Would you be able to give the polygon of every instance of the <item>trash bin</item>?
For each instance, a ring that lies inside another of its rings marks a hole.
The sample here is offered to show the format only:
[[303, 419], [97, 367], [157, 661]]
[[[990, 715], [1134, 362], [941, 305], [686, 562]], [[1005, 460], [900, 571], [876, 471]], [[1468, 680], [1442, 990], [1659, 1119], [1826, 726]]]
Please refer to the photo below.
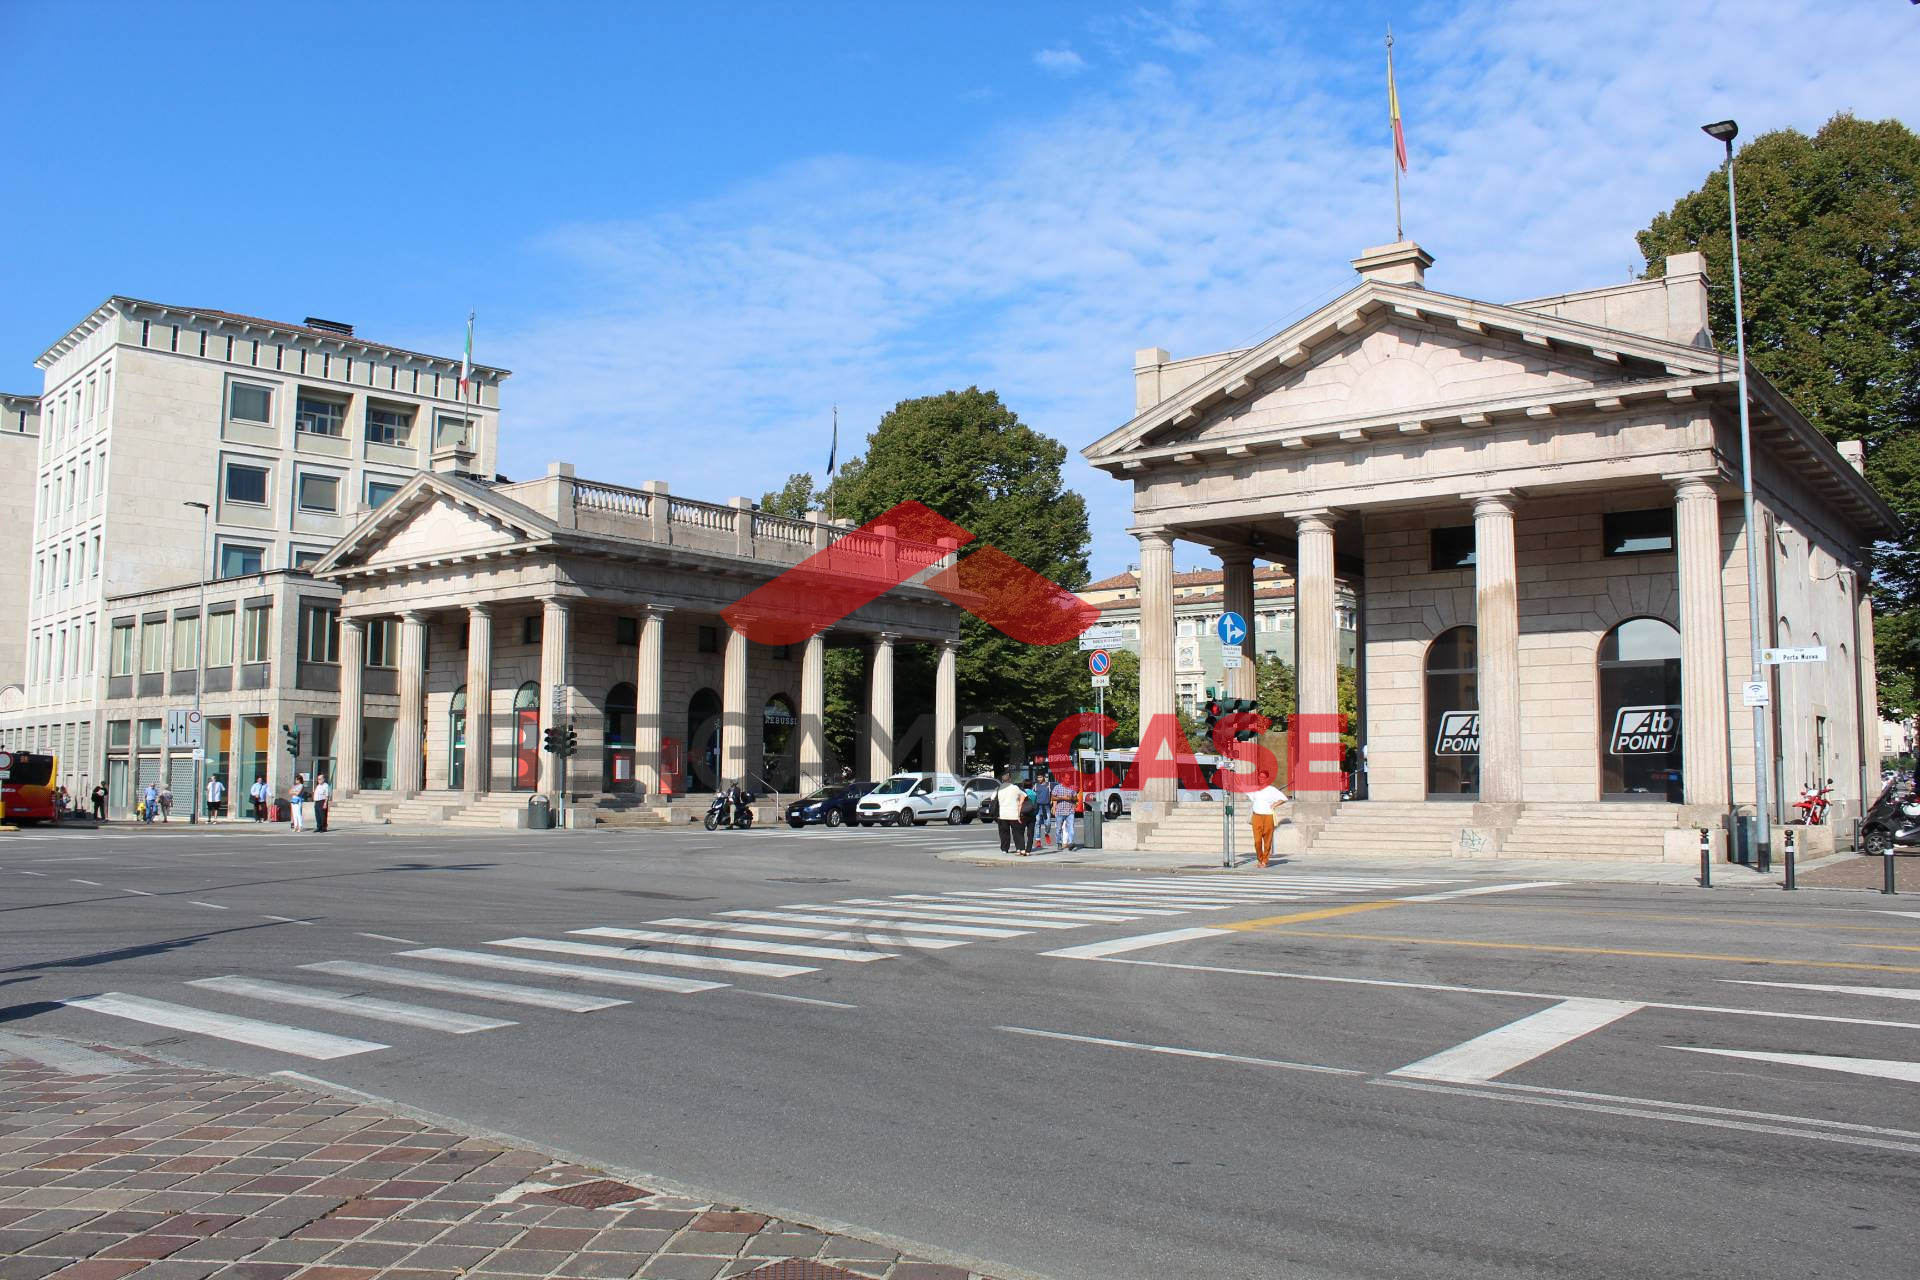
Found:
[[270, 819], [274, 823], [289, 822], [291, 817], [290, 804], [284, 799], [276, 798], [271, 802]]
[[553, 828], [553, 815], [549, 798], [543, 794], [537, 794], [530, 797], [527, 803], [527, 828], [531, 830], [548, 830]]
[[1087, 849], [1103, 849], [1103, 816], [1097, 807], [1088, 807], [1082, 815], [1081, 847]]
[[1733, 863], [1750, 866], [1756, 862], [1756, 818], [1750, 814], [1729, 814], [1726, 818], [1729, 838], [1728, 843], [1727, 860]]

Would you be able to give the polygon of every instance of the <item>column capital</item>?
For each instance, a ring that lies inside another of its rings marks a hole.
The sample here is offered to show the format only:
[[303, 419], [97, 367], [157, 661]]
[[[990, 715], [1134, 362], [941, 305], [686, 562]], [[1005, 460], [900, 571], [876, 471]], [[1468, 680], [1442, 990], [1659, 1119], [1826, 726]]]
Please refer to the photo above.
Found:
[[417, 625], [424, 625], [430, 615], [427, 611], [419, 609], [400, 610], [397, 615], [402, 622]]
[[1250, 547], [1235, 546], [1216, 550], [1216, 555], [1224, 567], [1233, 566], [1251, 566], [1256, 558], [1254, 550]]
[[348, 630], [358, 633], [365, 631], [366, 619], [360, 616], [351, 616], [343, 614], [338, 618], [338, 623], [343, 630]]
[[491, 618], [494, 612], [494, 605], [490, 602], [477, 602], [466, 605], [466, 610], [470, 617]]
[[540, 597], [543, 609], [561, 612], [569, 612], [575, 601], [570, 597], [554, 595]]
[[1330, 508], [1311, 508], [1284, 513], [1286, 518], [1292, 520], [1300, 532], [1332, 532], [1336, 512]]
[[876, 648], [884, 647], [891, 648], [903, 638], [901, 633], [883, 631], [874, 633], [869, 637], [871, 644]]
[[1696, 500], [1711, 499], [1717, 501], [1719, 496], [1717, 485], [1722, 477], [1716, 472], [1668, 475], [1662, 477], [1674, 486], [1677, 500]]
[[653, 604], [643, 605], [641, 611], [645, 616], [663, 618], [674, 611], [674, 606]]
[[1143, 547], [1150, 545], [1171, 548], [1175, 540], [1175, 536], [1171, 529], [1160, 527], [1133, 529], [1133, 534]]
[[1490, 489], [1463, 493], [1462, 498], [1470, 502], [1476, 518], [1482, 514], [1514, 514], [1518, 496], [1513, 489]]

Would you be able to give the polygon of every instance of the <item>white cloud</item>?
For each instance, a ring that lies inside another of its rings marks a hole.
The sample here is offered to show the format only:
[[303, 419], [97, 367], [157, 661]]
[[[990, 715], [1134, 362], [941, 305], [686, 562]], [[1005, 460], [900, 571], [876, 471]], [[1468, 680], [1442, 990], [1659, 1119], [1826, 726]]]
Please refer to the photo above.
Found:
[[[831, 405], [841, 406], [843, 459], [896, 400], [974, 383], [997, 388], [1024, 419], [1069, 445], [1068, 481], [1090, 499], [1098, 573], [1131, 561], [1128, 487], [1080, 464], [1076, 451], [1132, 415], [1131, 353], [1156, 344], [1183, 355], [1249, 344], [1351, 284], [1348, 258], [1393, 236], [1383, 68], [1299, 49], [1272, 15], [1212, 23], [1210, 56], [1122, 79], [1043, 119], [977, 139], [957, 162], [902, 166], [840, 156], [807, 157], [715, 199], [642, 220], [558, 226], [543, 242], [559, 296], [593, 301], [528, 317], [501, 342], [512, 359], [506, 469], [520, 476], [559, 456], [606, 480], [668, 479], [677, 490], [715, 499], [776, 487], [789, 471], [823, 468]], [[1787, 0], [1769, 6], [1512, 1], [1397, 34], [1396, 59], [1414, 169], [1405, 184], [1407, 231], [1435, 253], [1434, 289], [1501, 300], [1621, 281], [1637, 257], [1631, 234], [1707, 176], [1718, 155], [1697, 124], [1733, 114], [1749, 138], [1774, 127], [1816, 128], [1835, 111], [1898, 115], [1917, 45], [1902, 12]]]
[[1033, 60], [1038, 67], [1054, 75], [1065, 77], [1076, 76], [1088, 70], [1088, 64], [1080, 54], [1068, 47], [1056, 47], [1041, 50], [1034, 54]]

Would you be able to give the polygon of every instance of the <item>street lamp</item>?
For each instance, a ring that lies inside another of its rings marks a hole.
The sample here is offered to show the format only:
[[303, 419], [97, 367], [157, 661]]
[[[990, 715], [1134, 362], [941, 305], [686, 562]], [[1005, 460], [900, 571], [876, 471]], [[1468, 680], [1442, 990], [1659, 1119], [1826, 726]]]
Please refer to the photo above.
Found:
[[[196, 624], [196, 669], [194, 675], [194, 722], [201, 727], [202, 742], [194, 754], [194, 796], [189, 807], [189, 822], [196, 822], [205, 804], [203, 767], [205, 756], [205, 734], [201, 700], [205, 671], [207, 617], [206, 608], [206, 586], [211, 507], [208, 502], [184, 501], [182, 505], [201, 511], [203, 527], [202, 553], [197, 566], [199, 585], [198, 618]], [[211, 813], [207, 810], [206, 815], [211, 822]]]
[[[1738, 232], [1733, 143], [1738, 134], [1738, 124], [1731, 119], [1702, 126], [1703, 132], [1724, 145], [1728, 192], [1739, 402], [1739, 419], [1747, 572], [1747, 588], [1751, 657], [1751, 683], [1763, 682], [1762, 638], [1759, 596], [1758, 533], [1755, 512], [1747, 367]], [[1766, 706], [1757, 705], [1752, 708], [1755, 751], [1756, 838], [1759, 866], [1763, 871], [1771, 867], [1768, 792], [1768, 759], [1770, 754]]]

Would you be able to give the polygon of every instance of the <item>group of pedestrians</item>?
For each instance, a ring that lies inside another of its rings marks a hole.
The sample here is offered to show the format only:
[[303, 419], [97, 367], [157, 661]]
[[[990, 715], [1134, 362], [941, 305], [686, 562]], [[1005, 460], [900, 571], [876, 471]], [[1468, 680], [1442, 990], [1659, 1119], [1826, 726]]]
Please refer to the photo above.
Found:
[[1024, 789], [1007, 774], [1002, 774], [995, 800], [1001, 852], [1027, 856], [1036, 851], [1065, 851], [1076, 847], [1077, 828], [1086, 803], [1085, 793], [1074, 789], [1065, 783], [1038, 776]]
[[174, 802], [174, 795], [169, 784], [163, 782], [158, 784], [149, 783], [139, 795], [135, 807], [135, 817], [144, 824], [151, 825], [156, 819], [164, 823], [169, 821]]
[[[289, 789], [287, 801], [290, 830], [294, 832], [314, 831], [321, 834], [328, 830], [328, 818], [332, 789], [325, 775], [317, 775], [310, 784], [304, 774], [296, 774]], [[264, 776], [259, 776], [249, 789], [253, 821], [267, 822], [272, 794]], [[310, 802], [313, 808], [312, 822], [309, 826], [306, 809]]]

